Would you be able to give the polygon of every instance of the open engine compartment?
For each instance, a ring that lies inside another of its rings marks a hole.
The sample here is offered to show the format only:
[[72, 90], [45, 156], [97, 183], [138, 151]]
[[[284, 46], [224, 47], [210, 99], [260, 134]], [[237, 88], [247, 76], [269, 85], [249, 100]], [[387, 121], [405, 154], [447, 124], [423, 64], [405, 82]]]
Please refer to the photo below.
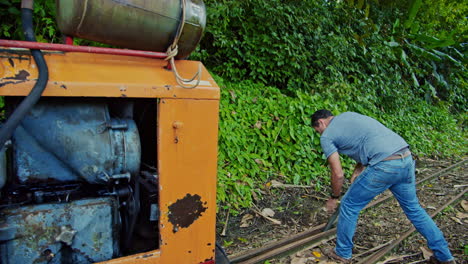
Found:
[[[0, 236], [0, 255], [3, 263], [30, 263], [41, 258], [46, 263], [90, 263], [111, 259], [119, 256], [158, 249], [158, 220], [159, 216], [156, 153], [156, 100], [140, 99], [84, 99], [44, 98], [29, 112], [15, 131], [7, 152], [7, 163], [3, 175], [10, 175], [2, 192], [0, 204], [2, 211], [0, 221], [3, 225]], [[18, 98], [7, 98], [6, 106], [14, 108]], [[144, 131], [140, 137], [139, 131]]]

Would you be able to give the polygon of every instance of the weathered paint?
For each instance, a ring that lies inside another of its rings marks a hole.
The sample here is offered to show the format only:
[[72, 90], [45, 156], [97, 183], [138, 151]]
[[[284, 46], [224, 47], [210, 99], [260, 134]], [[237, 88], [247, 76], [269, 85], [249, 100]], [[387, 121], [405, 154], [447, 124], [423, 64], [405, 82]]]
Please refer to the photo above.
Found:
[[[206, 69], [202, 66], [201, 80], [196, 89], [186, 89], [179, 86], [175, 80], [173, 72], [166, 69], [167, 61], [158, 59], [111, 55], [48, 51], [43, 53], [49, 69], [49, 81], [42, 96], [87, 97], [112, 97], [145, 98], [214, 99], [219, 99], [219, 88]], [[27, 96], [34, 85], [38, 77], [37, 67], [28, 50], [18, 50], [4, 49], [0, 48], [0, 94], [4, 96]], [[197, 72], [200, 62], [183, 60], [177, 60], [176, 63], [179, 74], [185, 78], [189, 78]], [[23, 70], [31, 74], [24, 80], [11, 80]], [[124, 86], [126, 91], [121, 91]]]
[[[25, 81], [30, 75], [30, 73], [24, 70], [20, 70], [15, 76], [11, 77], [6, 77], [3, 79], [10, 80], [21, 80]], [[10, 57], [9, 62], [11, 64], [13, 68], [14, 67], [14, 63], [13, 65], [12, 61]]]
[[118, 224], [115, 220], [118, 209], [117, 201], [113, 198], [105, 198], [87, 199], [68, 203], [44, 204], [27, 206], [14, 209], [3, 210], [0, 220], [1, 224], [0, 231], [0, 261], [5, 264], [28, 263], [60, 263], [62, 258], [69, 258], [75, 263], [91, 263], [107, 259], [118, 253], [118, 246], [113, 242], [117, 240], [113, 231]]
[[57, 99], [43, 100], [34, 106], [23, 119], [13, 135], [13, 156], [14, 170], [20, 184], [44, 182], [43, 183], [83, 181], [94, 184], [107, 184], [113, 179], [117, 180], [122, 175], [135, 176], [139, 171], [141, 151], [139, 134], [134, 119], [119, 119], [111, 118], [106, 104], [102, 102], [83, 102], [82, 100], [72, 99], [66, 104]]
[[[214, 263], [216, 207], [216, 183], [218, 115], [220, 90], [206, 69], [202, 66], [202, 83], [195, 89], [185, 89], [177, 85], [172, 72], [166, 69], [167, 62], [163, 60], [122, 56], [53, 52], [44, 52], [50, 73], [49, 81], [43, 95], [55, 97], [120, 97], [124, 94], [128, 98], [154, 98], [154, 104], [158, 104], [157, 128], [157, 140], [159, 183], [160, 233], [160, 248], [152, 251], [114, 259], [103, 263], [129, 263], [176, 264]], [[28, 51], [0, 50], [0, 96], [24, 96], [28, 94], [37, 79], [37, 69]], [[173, 225], [169, 220], [169, 207], [188, 194], [199, 195], [204, 210], [195, 221], [185, 228], [180, 228], [178, 232], [173, 233]], [[183, 77], [192, 76], [198, 69], [199, 62], [189, 61], [176, 61], [179, 72]], [[11, 84], [7, 78], [16, 76], [22, 69], [30, 73], [23, 83]], [[184, 125], [174, 128], [175, 121]], [[45, 259], [50, 253], [43, 251]], [[177, 135], [178, 141], [174, 140]]]
[[[6, 77], [2, 79], [7, 80], [9, 80], [2, 83], [0, 83], [0, 87], [1, 87], [8, 84], [16, 84], [24, 82], [26, 82], [27, 78], [30, 76], [30, 73], [24, 70], [20, 70], [15, 76], [11, 77]], [[14, 66], [14, 64], [10, 57], [8, 60], [8, 61], [13, 68]], [[14, 81], [11, 81], [12, 80]]]
[[[160, 198], [161, 214], [160, 218], [161, 252], [161, 263], [202, 263], [206, 260], [214, 259], [216, 211], [216, 191], [217, 147], [217, 135], [218, 113], [219, 102], [214, 100], [161, 99], [158, 108], [158, 143]], [[174, 230], [174, 225], [171, 221], [172, 210], [175, 204], [184, 204], [184, 200], [188, 206], [187, 212], [196, 212], [191, 216], [187, 215], [186, 223], [179, 221], [175, 223], [181, 226], [176, 233]], [[178, 140], [177, 144], [174, 139], [177, 134]], [[190, 219], [195, 219], [191, 224]]]
[[179, 228], [187, 228], [199, 218], [207, 209], [202, 201], [200, 196], [196, 194], [195, 195], [187, 194], [183, 199], [179, 199], [168, 207], [169, 212], [168, 216], [169, 222], [171, 222], [173, 226], [173, 233], [179, 231]]
[[181, 1], [168, 1], [114, 0], [89, 0], [85, 1], [67, 0], [56, 0], [57, 24], [62, 33], [69, 35], [131, 49], [156, 51], [165, 52], [172, 43], [181, 22], [185, 24], [178, 43], [178, 58], [186, 58], [196, 47], [203, 34], [206, 22], [205, 4], [200, 0], [185, 0], [185, 19], [182, 21], [182, 8]]

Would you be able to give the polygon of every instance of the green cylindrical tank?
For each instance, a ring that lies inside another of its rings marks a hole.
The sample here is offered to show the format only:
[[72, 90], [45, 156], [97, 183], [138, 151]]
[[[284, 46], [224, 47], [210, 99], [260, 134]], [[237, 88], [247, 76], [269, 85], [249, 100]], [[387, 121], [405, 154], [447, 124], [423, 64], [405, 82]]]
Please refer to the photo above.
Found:
[[[64, 34], [126, 48], [152, 51], [165, 52], [172, 43], [182, 20], [182, 0], [61, 0], [56, 0], [57, 20], [60, 31]], [[206, 9], [202, 0], [186, 0], [185, 9], [185, 21], [182, 33], [178, 43], [179, 52], [176, 58], [185, 58], [195, 49], [201, 38], [206, 24]]]

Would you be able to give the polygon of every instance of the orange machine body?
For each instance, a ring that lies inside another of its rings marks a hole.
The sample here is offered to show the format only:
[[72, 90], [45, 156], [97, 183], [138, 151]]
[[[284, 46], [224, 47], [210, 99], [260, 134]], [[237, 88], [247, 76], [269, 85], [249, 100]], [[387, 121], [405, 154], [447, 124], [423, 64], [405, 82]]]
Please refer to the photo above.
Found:
[[[206, 69], [202, 66], [202, 75], [200, 83], [196, 88], [190, 89], [183, 88], [177, 85], [172, 72], [166, 68], [167, 62], [163, 60], [125, 56], [46, 51], [44, 55], [49, 69], [49, 79], [43, 97], [61, 97], [65, 103], [68, 98], [94, 98], [145, 99], [139, 103], [152, 104], [157, 109], [155, 119], [156, 127], [154, 135], [157, 150], [156, 161], [159, 180], [159, 247], [149, 251], [112, 259], [104, 263], [159, 263], [163, 264], [202, 263], [214, 263], [215, 246], [216, 189], [218, 115], [220, 93], [219, 88]], [[38, 74], [36, 65], [28, 50], [0, 48], [0, 96], [22, 97], [28, 94], [37, 80]], [[200, 62], [190, 61], [176, 61], [180, 76], [192, 76], [198, 69]]]

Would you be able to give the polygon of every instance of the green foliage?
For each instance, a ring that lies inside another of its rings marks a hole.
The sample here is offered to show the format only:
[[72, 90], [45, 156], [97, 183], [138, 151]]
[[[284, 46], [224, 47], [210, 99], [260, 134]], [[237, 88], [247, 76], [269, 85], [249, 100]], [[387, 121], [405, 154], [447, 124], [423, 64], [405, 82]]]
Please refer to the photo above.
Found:
[[[374, 117], [406, 139], [411, 146], [414, 153], [419, 156], [431, 155], [444, 156], [463, 155], [467, 147], [465, 136], [456, 121], [445, 106], [434, 106], [421, 99], [413, 99], [412, 104], [391, 112], [384, 112], [374, 106], [372, 98], [360, 101], [353, 101], [351, 95], [338, 97], [335, 93], [323, 94], [311, 93], [298, 90], [293, 96], [284, 95], [280, 89], [247, 81], [232, 83], [215, 76], [222, 93], [220, 116], [218, 170], [218, 200], [235, 214], [242, 208], [250, 206], [255, 196], [261, 196], [262, 191], [270, 180], [275, 180], [292, 184], [313, 184], [318, 191], [329, 185], [329, 171], [319, 143], [319, 136], [311, 126], [310, 117], [315, 110], [326, 108], [337, 114], [347, 111], [354, 111]], [[354, 162], [347, 158], [341, 158], [347, 175], [350, 175]], [[350, 91], [353, 87], [337, 84], [335, 90]]]
[[[34, 0], [34, 9], [33, 24], [37, 41], [40, 42], [59, 43], [63, 42], [63, 38], [61, 32], [59, 32], [55, 17], [56, 17], [55, 0]], [[23, 40], [24, 36], [22, 31], [21, 12], [21, 0], [0, 0], [0, 20], [2, 23], [0, 26], [0, 38], [19, 40]], [[89, 46], [108, 47], [114, 47], [110, 45], [84, 39], [74, 38], [74, 44], [77, 45]]]
[[[449, 0], [433, 1], [429, 0], [425, 1], [414, 0], [407, 6], [408, 10], [403, 14], [402, 18], [407, 17], [403, 27], [395, 22], [391, 37], [402, 43], [401, 50], [410, 56], [411, 61], [405, 60], [414, 81], [414, 90], [429, 102], [436, 103], [440, 100], [445, 100], [452, 103], [450, 110], [454, 112], [466, 112], [467, 108], [466, 91], [466, 80], [468, 76], [466, 65], [464, 42], [466, 42], [466, 35], [468, 24], [464, 17], [468, 9], [468, 5]], [[434, 31], [435, 27], [439, 30]]]
[[[261, 195], [266, 184], [273, 179], [291, 184], [313, 184], [319, 190], [329, 185], [329, 173], [319, 143], [319, 137], [310, 126], [310, 116], [316, 109], [327, 108], [337, 114], [347, 111], [354, 111], [374, 117], [404, 137], [412, 147], [412, 151], [420, 156], [461, 156], [466, 154], [467, 91], [466, 44], [467, 21], [465, 17], [468, 7], [463, 1], [443, 0], [382, 1], [368, 0], [328, 1], [266, 0], [234, 1], [230, 0], [205, 0], [208, 16], [206, 33], [200, 45], [190, 58], [202, 60], [220, 85], [222, 95], [220, 113], [218, 184], [218, 201], [234, 213], [251, 205], [254, 197]], [[37, 40], [45, 42], [61, 42], [55, 19], [55, 0], [35, 0], [34, 21]], [[0, 0], [0, 38], [23, 40], [20, 15], [20, 0]], [[95, 42], [75, 38], [75, 44], [104, 46]], [[354, 161], [342, 158], [348, 177]]]
[[[466, 28], [466, 19], [458, 24], [452, 22], [454, 29], [451, 34], [439, 34], [442, 38], [431, 35], [432, 32], [422, 31], [423, 27], [416, 26], [427, 20], [419, 15], [442, 6], [447, 6], [450, 1], [429, 1], [434, 5], [428, 8], [428, 3], [418, 0], [410, 1], [395, 1], [388, 4], [375, 1], [349, 1], [340, 3], [336, 1], [288, 1], [274, 0], [228, 1], [206, 1], [208, 8], [208, 24], [207, 31], [199, 49], [193, 58], [202, 60], [212, 71], [221, 76], [236, 81], [247, 79], [279, 88], [285, 93], [291, 95], [298, 89], [302, 89], [319, 93], [338, 92], [336, 87], [352, 86], [356, 94], [373, 97], [376, 107], [391, 110], [406, 102], [407, 98], [420, 97], [431, 103], [436, 103], [440, 100], [447, 100], [453, 102], [450, 111], [466, 112], [466, 61], [459, 36], [460, 29]], [[457, 14], [464, 14], [459, 10], [466, 10], [466, 5], [449, 4], [458, 8]], [[443, 25], [433, 21], [434, 25]]]
[[[37, 41], [42, 42], [57, 42], [60, 38], [60, 34], [58, 31], [55, 19], [55, 0], [34, 0], [34, 25]], [[0, 27], [0, 38], [13, 39], [19, 40], [23, 39], [23, 34], [21, 26], [21, 0], [0, 0], [0, 19], [3, 23]]]
[[[436, 1], [382, 1], [350, 0], [340, 3], [332, 1], [282, 1], [278, 0], [226, 1], [211, 1], [206, 1], [208, 8], [208, 28], [204, 39], [192, 58], [201, 60], [215, 73], [231, 83], [223, 82], [221, 110], [219, 169], [219, 185], [218, 196], [223, 205], [236, 209], [249, 206], [254, 196], [259, 195], [266, 182], [275, 179], [290, 183], [308, 184], [312, 181], [318, 189], [328, 183], [328, 171], [318, 143], [318, 137], [309, 127], [308, 118], [316, 109], [329, 108], [335, 112], [354, 111], [374, 117], [404, 137], [412, 147], [412, 151], [419, 156], [460, 156], [466, 154], [466, 105], [467, 77], [465, 53], [460, 36], [466, 32], [466, 19], [451, 20], [445, 25], [435, 11], [443, 7], [456, 7], [455, 14], [466, 14], [466, 7], [448, 0]], [[440, 32], [428, 30], [427, 24], [440, 28]], [[344, 158], [345, 166], [349, 172], [352, 162]], [[452, 15], [445, 11], [447, 19]]]
[[325, 161], [320, 151], [319, 138], [310, 125], [310, 117], [314, 110], [309, 105], [321, 106], [330, 108], [333, 104], [329, 100], [325, 100], [319, 95], [309, 95], [298, 91], [296, 99], [284, 95], [278, 89], [261, 85], [256, 85], [250, 81], [245, 81], [238, 84], [226, 83], [218, 77], [217, 82], [221, 87], [222, 97], [220, 113], [219, 158], [218, 174], [219, 178], [218, 199], [229, 204], [235, 208], [248, 207], [252, 201], [252, 192], [258, 192], [262, 186], [272, 179], [279, 179], [288, 183], [301, 184], [314, 183], [319, 188], [327, 171]]

